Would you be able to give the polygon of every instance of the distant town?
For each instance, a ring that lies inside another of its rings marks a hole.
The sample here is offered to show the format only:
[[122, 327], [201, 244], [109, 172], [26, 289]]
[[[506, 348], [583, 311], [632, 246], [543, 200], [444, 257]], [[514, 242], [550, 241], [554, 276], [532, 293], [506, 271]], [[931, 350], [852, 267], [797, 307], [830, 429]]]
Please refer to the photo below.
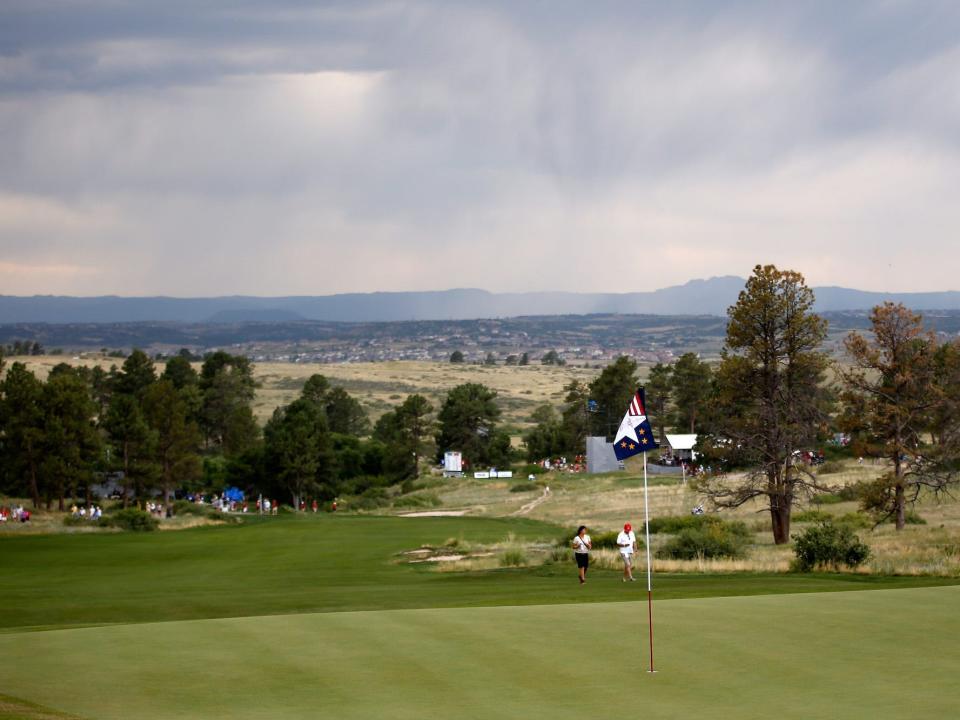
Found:
[[[174, 354], [185, 348], [198, 356], [221, 348], [262, 362], [339, 363], [415, 360], [420, 361], [446, 361], [457, 351], [467, 363], [519, 364], [527, 362], [602, 364], [623, 354], [642, 362], [671, 362], [684, 352], [696, 352], [706, 359], [719, 357], [727, 322], [723, 316], [688, 316], [600, 314], [595, 315], [561, 315], [469, 320], [370, 322], [333, 322], [323, 321], [212, 323], [24, 323], [0, 326], [0, 343], [10, 353], [16, 346], [33, 348], [38, 343], [45, 353], [83, 354], [88, 352], [125, 354], [135, 347], [159, 357]], [[838, 351], [846, 332], [868, 326], [865, 311], [823, 313], [831, 325], [827, 349]], [[928, 324], [944, 337], [960, 333], [960, 311], [925, 312]]]

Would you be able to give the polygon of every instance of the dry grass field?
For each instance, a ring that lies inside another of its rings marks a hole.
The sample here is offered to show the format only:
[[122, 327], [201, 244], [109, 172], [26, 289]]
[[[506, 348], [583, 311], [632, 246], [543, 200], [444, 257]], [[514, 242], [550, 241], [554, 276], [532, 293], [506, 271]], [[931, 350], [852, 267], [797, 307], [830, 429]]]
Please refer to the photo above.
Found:
[[[436, 495], [441, 503], [433, 510], [485, 516], [525, 516], [572, 529], [584, 523], [595, 533], [616, 530], [627, 520], [640, 529], [643, 524], [643, 479], [637, 467], [631, 465], [625, 473], [593, 476], [550, 473], [538, 477], [538, 485], [551, 488], [548, 495], [541, 489], [513, 493], [510, 488], [523, 480], [432, 479], [426, 491]], [[911, 524], [898, 533], [891, 524], [859, 528], [855, 531], [872, 549], [870, 560], [854, 572], [870, 574], [960, 576], [960, 499], [926, 495], [916, 505], [915, 512], [926, 524]], [[656, 572], [782, 572], [788, 570], [794, 556], [792, 545], [776, 546], [772, 543], [769, 515], [759, 500], [736, 509], [718, 511], [723, 518], [745, 521], [755, 535], [745, 559], [654, 560]], [[675, 478], [649, 475], [650, 517], [685, 515], [705, 499]], [[877, 477], [884, 467], [847, 461], [842, 472], [826, 474], [821, 480], [836, 488]], [[502, 549], [499, 545], [466, 561], [437, 562], [437, 570], [447, 572], [496, 566]], [[795, 516], [802, 518], [805, 511], [816, 510], [837, 518], [857, 512], [856, 501], [823, 504], [804, 502], [795, 506]], [[532, 546], [524, 550], [531, 564], [542, 560], [542, 552]], [[670, 536], [656, 534], [650, 539], [654, 553]], [[795, 535], [813, 523], [795, 519], [792, 530]], [[599, 565], [619, 562], [615, 556], [608, 557], [597, 555]], [[387, 508], [378, 512], [404, 513], [408, 510]]]
[[365, 406], [374, 420], [413, 393], [423, 394], [438, 408], [448, 390], [463, 383], [481, 383], [498, 392], [504, 423], [519, 426], [526, 424], [533, 409], [542, 403], [562, 404], [564, 396], [563, 387], [573, 379], [590, 382], [600, 371], [583, 367], [525, 366], [493, 366], [407, 361], [395, 362], [339, 364], [322, 364], [263, 363], [256, 365], [256, 377], [262, 383], [257, 395], [255, 411], [260, 420], [268, 417], [275, 407], [288, 403], [296, 397], [307, 378], [314, 373], [324, 374], [333, 384], [342, 386]]

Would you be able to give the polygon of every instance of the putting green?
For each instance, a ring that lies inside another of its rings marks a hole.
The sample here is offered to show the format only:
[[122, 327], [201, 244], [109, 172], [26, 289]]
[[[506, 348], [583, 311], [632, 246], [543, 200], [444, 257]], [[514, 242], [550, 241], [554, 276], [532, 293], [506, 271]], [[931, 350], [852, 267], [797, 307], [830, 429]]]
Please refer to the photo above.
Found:
[[0, 634], [0, 692], [88, 718], [477, 718], [605, 718], [635, 715], [651, 718], [909, 718], [954, 716], [960, 704], [960, 690], [953, 677], [960, 666], [960, 587], [714, 598], [656, 602], [657, 675], [646, 674], [646, 606], [643, 602], [342, 612], [153, 623]]

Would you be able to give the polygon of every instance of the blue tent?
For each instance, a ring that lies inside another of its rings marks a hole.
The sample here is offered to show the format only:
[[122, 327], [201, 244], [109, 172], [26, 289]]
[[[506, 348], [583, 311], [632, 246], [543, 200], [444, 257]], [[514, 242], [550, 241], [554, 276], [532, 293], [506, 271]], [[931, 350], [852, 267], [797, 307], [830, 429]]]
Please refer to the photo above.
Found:
[[228, 501], [235, 502], [242, 502], [244, 499], [244, 492], [239, 489], [235, 487], [225, 488], [223, 495]]

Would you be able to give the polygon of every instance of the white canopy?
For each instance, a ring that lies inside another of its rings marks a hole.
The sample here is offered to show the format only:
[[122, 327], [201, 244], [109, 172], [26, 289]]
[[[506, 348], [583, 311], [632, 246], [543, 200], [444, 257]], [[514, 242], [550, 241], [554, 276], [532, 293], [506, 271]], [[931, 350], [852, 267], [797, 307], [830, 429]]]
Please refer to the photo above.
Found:
[[666, 439], [672, 450], [685, 450], [692, 451], [697, 441], [698, 435], [696, 434], [666, 434]]

